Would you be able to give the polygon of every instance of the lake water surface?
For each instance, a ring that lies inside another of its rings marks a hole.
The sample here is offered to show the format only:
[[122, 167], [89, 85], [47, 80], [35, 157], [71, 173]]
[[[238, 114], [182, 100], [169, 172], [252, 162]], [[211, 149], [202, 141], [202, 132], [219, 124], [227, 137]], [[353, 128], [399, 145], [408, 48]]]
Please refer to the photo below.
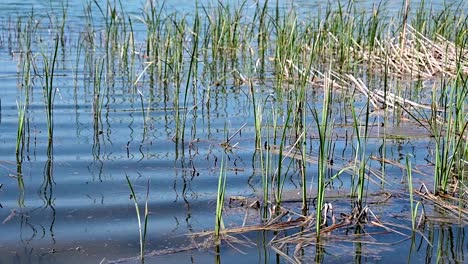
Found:
[[[53, 83], [53, 138], [49, 139], [47, 116], [43, 88], [46, 81], [44, 73], [44, 56], [53, 57], [54, 30], [49, 27], [62, 19], [63, 1], [7, 1], [0, 2], [0, 179], [0, 222], [0, 263], [105, 263], [110, 262], [137, 263], [140, 248], [137, 218], [126, 175], [131, 180], [142, 211], [146, 199], [150, 210], [146, 247], [148, 263], [288, 263], [286, 259], [276, 254], [268, 244], [275, 232], [246, 232], [242, 237], [246, 242], [239, 245], [223, 243], [216, 254], [214, 247], [204, 247], [200, 240], [195, 241], [186, 235], [214, 229], [217, 189], [222, 159], [227, 165], [226, 204], [233, 195], [247, 197], [249, 201], [260, 200], [263, 194], [258, 152], [255, 148], [255, 114], [248, 85], [237, 85], [231, 77], [219, 77], [221, 84], [214, 84], [203, 63], [199, 63], [200, 80], [186, 98], [184, 94], [187, 63], [182, 67], [183, 81], [165, 85], [155, 82], [145, 72], [148, 63], [145, 59], [146, 28], [141, 19], [145, 4], [140, 1], [123, 1], [116, 9], [131, 20], [133, 28], [134, 62], [124, 65], [106, 51], [106, 23], [96, 3], [90, 3], [94, 24], [91, 30], [84, 1], [68, 1], [63, 43], [59, 45]], [[409, 238], [370, 229], [374, 241], [360, 244], [333, 238], [324, 243], [324, 257], [320, 262], [331, 263], [368, 262], [390, 263], [422, 262], [435, 263], [441, 260], [452, 263], [465, 263], [468, 243], [465, 239], [466, 225], [456, 222], [452, 224], [429, 224], [421, 236]], [[431, 139], [411, 130], [389, 128], [388, 135], [405, 135], [383, 140], [377, 127], [370, 132], [378, 136], [369, 140], [368, 152], [378, 156], [385, 140], [385, 158], [402, 162], [406, 154], [412, 154], [418, 169], [430, 175], [432, 168], [429, 162], [434, 144]], [[370, 195], [369, 202], [377, 202], [388, 187], [393, 194], [391, 203], [372, 207], [374, 214], [397, 225], [410, 226], [408, 196], [404, 185], [400, 184], [404, 173], [400, 168], [389, 167], [386, 172], [387, 187], [374, 182], [366, 187]], [[18, 107], [25, 99], [23, 42], [18, 39], [30, 17], [37, 26], [30, 49], [37, 64], [31, 67], [32, 79], [24, 131], [24, 141], [20, 159], [15, 155], [18, 123]], [[261, 223], [261, 211], [225, 205], [226, 227], [240, 225], [245, 220], [252, 225]], [[294, 203], [301, 186], [299, 171], [292, 170], [288, 174], [283, 187], [291, 208], [299, 208], [301, 203]], [[256, 91], [265, 101], [265, 111], [276, 106], [274, 81], [254, 81]], [[316, 13], [322, 4], [312, 1], [279, 1], [284, 10], [296, 7], [306, 17]], [[189, 22], [195, 9], [194, 1], [166, 1], [164, 12], [186, 14]], [[342, 191], [337, 183], [330, 188], [329, 200], [337, 209], [350, 208], [350, 200], [339, 199], [349, 191]], [[353, 154], [343, 134], [336, 139], [335, 154], [343, 158]], [[315, 196], [316, 164], [307, 164], [311, 197]], [[199, 9], [207, 6], [206, 12], [217, 6], [216, 1], [198, 1]], [[400, 1], [386, 1], [389, 12], [400, 11]], [[95, 38], [93, 51], [86, 46], [88, 29]], [[308, 101], [322, 102], [323, 94], [310, 92]], [[315, 250], [310, 250], [302, 259], [305, 263], [314, 261]], [[220, 144], [230, 137], [233, 149], [227, 152]], [[250, 16], [256, 2], [247, 0], [246, 16]], [[317, 140], [311, 135], [310, 146], [311, 153], [316, 153]], [[372, 6], [371, 1], [357, 1], [363, 10]], [[178, 117], [181, 112], [185, 116], [182, 134]], [[106, 13], [105, 1], [96, 1]], [[336, 116], [336, 123], [345, 123], [341, 116]], [[349, 186], [349, 179], [342, 179], [342, 186]], [[422, 182], [422, 176], [415, 174], [416, 182]], [[312, 125], [312, 116], [306, 119]], [[145, 196], [148, 187], [150, 196]], [[372, 122], [379, 122], [377, 116]], [[379, 163], [373, 165], [379, 170]]]

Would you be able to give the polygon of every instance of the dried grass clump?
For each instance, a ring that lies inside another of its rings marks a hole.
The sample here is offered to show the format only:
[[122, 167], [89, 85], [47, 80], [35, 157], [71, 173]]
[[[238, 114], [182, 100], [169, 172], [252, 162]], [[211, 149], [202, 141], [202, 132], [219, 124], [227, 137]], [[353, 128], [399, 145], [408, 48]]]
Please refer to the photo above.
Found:
[[430, 78], [441, 74], [446, 75], [451, 77], [457, 75], [458, 71], [464, 75], [468, 75], [468, 51], [458, 47], [452, 42], [437, 34], [433, 41], [419, 32], [409, 25], [404, 36], [393, 37], [383, 41], [375, 40], [377, 44], [377, 49], [371, 52], [358, 46], [359, 52], [364, 59], [369, 60], [373, 63], [382, 67], [387, 67], [388, 73], [402, 77], [413, 76], [420, 78]]

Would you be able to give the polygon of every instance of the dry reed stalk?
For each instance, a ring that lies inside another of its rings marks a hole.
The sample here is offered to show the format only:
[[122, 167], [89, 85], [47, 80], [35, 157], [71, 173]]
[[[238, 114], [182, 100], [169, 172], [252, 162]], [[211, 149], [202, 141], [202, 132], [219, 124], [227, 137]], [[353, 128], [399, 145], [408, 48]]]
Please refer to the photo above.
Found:
[[[290, 229], [303, 227], [308, 226], [313, 222], [314, 218], [310, 216], [302, 217], [282, 222], [270, 223], [266, 225], [257, 225], [238, 227], [230, 228], [226, 228], [220, 231], [220, 237], [227, 235], [240, 234], [249, 232], [260, 231], [282, 231]], [[201, 232], [191, 234], [190, 236], [195, 238], [211, 236], [214, 234], [214, 231], [207, 231]]]
[[[373, 233], [366, 232], [365, 234], [346, 234], [342, 235], [336, 234], [332, 234], [331, 232], [338, 229], [349, 227], [355, 225], [351, 219], [348, 219], [336, 224], [326, 227], [321, 230], [321, 234], [327, 234], [327, 240], [336, 240], [342, 242], [346, 241], [350, 242], [354, 242], [358, 241], [362, 243], [371, 244], [375, 244], [392, 245], [393, 243], [386, 243], [378, 242], [373, 238], [373, 234], [381, 234], [381, 231], [377, 231]], [[298, 250], [311, 245], [317, 245], [318, 241], [317, 241], [315, 233], [308, 230], [304, 230], [282, 238], [273, 238], [270, 244], [272, 247], [279, 251], [287, 245], [296, 245], [294, 255], [296, 260]], [[406, 227], [382, 222], [377, 219], [369, 221], [369, 224], [375, 227], [382, 228], [384, 233], [394, 233], [404, 237], [403, 241], [411, 237], [391, 227], [397, 227], [406, 230], [410, 230]]]
[[458, 218], [458, 220], [467, 225], [468, 221], [468, 209], [459, 205], [461, 199], [464, 204], [468, 201], [463, 201], [466, 199], [461, 198], [456, 198], [446, 194], [438, 194], [436, 195], [430, 192], [424, 184], [423, 184], [419, 190], [414, 190], [414, 193], [418, 195], [422, 198], [431, 202], [440, 209], [452, 215], [453, 216]]
[[352, 50], [360, 54], [360, 56], [366, 60], [370, 60], [374, 64], [383, 68], [387, 65], [390, 74], [402, 77], [413, 76], [419, 78], [432, 78], [437, 75], [441, 74], [454, 77], [460, 69], [462, 74], [468, 74], [468, 51], [462, 50], [452, 42], [439, 35], [436, 36], [434, 41], [425, 36], [409, 25], [399, 37], [390, 37], [382, 41], [375, 39], [378, 48], [374, 52], [364, 49], [359, 45], [355, 45]]
[[[340, 160], [344, 163], [338, 165], [337, 159], [336, 157], [333, 164], [328, 164], [328, 168], [338, 171], [348, 172], [350, 175], [355, 173], [354, 166], [360, 166], [360, 162], [357, 163], [344, 160]], [[366, 170], [370, 173], [366, 174], [366, 178], [375, 184], [381, 184], [381, 182], [386, 182], [383, 176], [380, 171], [367, 166]], [[292, 147], [285, 147], [283, 150], [282, 155], [285, 159], [286, 157], [303, 161], [302, 154]], [[318, 158], [310, 155], [306, 155], [304, 161], [308, 163], [314, 164], [318, 164]], [[269, 146], [271, 153], [279, 154], [279, 146]]]
[[[406, 166], [402, 165], [400, 162], [393, 160], [385, 158], [381, 158], [376, 156], [371, 155], [373, 156], [370, 156], [370, 159], [378, 161], [382, 163], [385, 163], [399, 168], [404, 171], [407, 170]], [[423, 171], [413, 168], [412, 167], [412, 172], [414, 172], [424, 176], [429, 176], [428, 174], [423, 172]]]
[[[286, 60], [290, 67], [296, 70], [299, 75], [305, 77], [309, 77], [307, 81], [308, 83], [324, 88], [326, 83], [331, 84], [332, 88], [337, 89], [346, 89], [346, 84], [338, 73], [331, 71], [327, 74], [323, 73], [317, 69], [311, 68], [310, 71], [305, 70], [298, 67], [294, 62], [290, 60]], [[332, 78], [329, 77], [334, 77]]]
[[[395, 108], [396, 106], [400, 106], [406, 109], [412, 108], [414, 109], [418, 108], [422, 109], [431, 110], [433, 106], [418, 103], [408, 99], [402, 97], [388, 91], [378, 90], [373, 91], [369, 90], [362, 80], [359, 78], [357, 78], [350, 74], [346, 74], [345, 77], [349, 79], [354, 84], [356, 89], [367, 97], [368, 97], [372, 105], [376, 110], [380, 109], [384, 109], [386, 107]], [[442, 109], [436, 110], [442, 112]]]

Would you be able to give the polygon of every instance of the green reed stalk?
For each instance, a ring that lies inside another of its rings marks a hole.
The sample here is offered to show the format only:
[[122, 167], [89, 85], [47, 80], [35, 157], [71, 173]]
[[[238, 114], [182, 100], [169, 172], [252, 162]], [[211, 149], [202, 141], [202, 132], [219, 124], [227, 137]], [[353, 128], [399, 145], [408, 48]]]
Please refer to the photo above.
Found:
[[260, 149], [262, 148], [261, 144], [261, 119], [260, 112], [259, 114], [260, 109], [257, 104], [257, 102], [255, 94], [255, 89], [253, 85], [253, 81], [249, 79], [249, 85], [251, 97], [252, 104], [252, 108], [254, 113], [254, 117], [255, 135], [255, 145], [256, 149]]
[[306, 96], [306, 89], [305, 80], [308, 74], [304, 74], [306, 77], [302, 77], [300, 74], [299, 83], [299, 87], [294, 87], [294, 101], [289, 108], [293, 108], [294, 114], [293, 118], [294, 122], [294, 136], [296, 148], [298, 152], [301, 156], [301, 158], [298, 162], [298, 165], [301, 179], [302, 207], [303, 214], [307, 214], [308, 207], [307, 198], [307, 189], [306, 166], [306, 126], [307, 128], [306, 121], [306, 103], [307, 105]]
[[[15, 152], [16, 156], [17, 168], [16, 172], [18, 188], [18, 207], [25, 207], [25, 189], [22, 170], [23, 155], [23, 151], [25, 144], [25, 127], [27, 120], [27, 115], [30, 102], [30, 96], [32, 89], [32, 82], [31, 73], [34, 63], [34, 57], [31, 50], [32, 39], [37, 27], [34, 22], [34, 14], [32, 11], [31, 14], [23, 28], [20, 21], [18, 21], [18, 27], [21, 33], [18, 39], [18, 44], [21, 51], [20, 61], [19, 62], [21, 66], [22, 86], [24, 90], [24, 98], [22, 95], [22, 101], [16, 100], [18, 115], [17, 133], [16, 144], [16, 148]], [[0, 101], [0, 117], [1, 115], [1, 99]], [[1, 116], [0, 121], [1, 123]]]
[[63, 2], [62, 3], [62, 14], [60, 30], [59, 32], [60, 36], [60, 44], [62, 48], [63, 52], [65, 48], [65, 28], [67, 16], [68, 7], [68, 3], [69, 2], [65, 1]]
[[414, 232], [416, 225], [416, 212], [414, 206], [413, 190], [413, 186], [412, 171], [411, 162], [409, 158], [411, 155], [407, 154], [406, 157], [406, 168], [408, 180], [408, 185], [410, 200], [411, 216], [412, 224], [412, 228]]
[[18, 204], [21, 208], [25, 206], [24, 200], [25, 194], [24, 188], [24, 184], [22, 172], [23, 151], [24, 139], [24, 129], [26, 108], [26, 103], [21, 103], [23, 104], [17, 102], [18, 114], [18, 123], [17, 134], [16, 149], [17, 171], [17, 178], [19, 193]]
[[123, 44], [121, 55], [123, 62], [124, 66], [127, 70], [128, 75], [129, 75], [128, 79], [132, 80], [134, 77], [135, 55], [135, 49], [136, 51], [135, 44], [134, 34], [133, 23], [131, 19], [132, 18], [128, 18], [128, 26], [130, 31], [126, 39]]
[[173, 80], [173, 84], [175, 88], [173, 93], [175, 114], [175, 122], [176, 120], [175, 129], [176, 133], [175, 137], [176, 147], [178, 146], [180, 141], [184, 142], [185, 136], [185, 131], [183, 130], [184, 124], [184, 116], [181, 112], [186, 110], [180, 108], [182, 107], [184, 102], [183, 101], [181, 106], [180, 98], [182, 83], [181, 85], [184, 66], [184, 48], [186, 25], [185, 17], [179, 20], [176, 16], [171, 17], [173, 40], [173, 44], [170, 49], [165, 52], [170, 52], [168, 59], [168, 64], [170, 65], [171, 73], [171, 79]]
[[[193, 27], [191, 32], [192, 34], [192, 49], [190, 55], [190, 61], [187, 75], [188, 74], [185, 86], [184, 97], [183, 102], [184, 108], [184, 112], [182, 124], [181, 131], [185, 131], [186, 120], [188, 113], [188, 101], [189, 91], [190, 85], [195, 86], [196, 84], [197, 73], [196, 71], [197, 69], [198, 47], [200, 27], [200, 20], [198, 12], [198, 7], [196, 7]], [[196, 102], [193, 103], [196, 104]]]
[[154, 4], [154, 1], [148, 1], [143, 14], [143, 21], [146, 26], [146, 56], [150, 62], [148, 71], [149, 73], [149, 86], [154, 88], [155, 74], [156, 65], [158, 69], [158, 75], [160, 79], [162, 72], [161, 66], [163, 64], [159, 62], [160, 58], [161, 46], [162, 41], [161, 40], [161, 15], [165, 2], [162, 3], [161, 7], [157, 13], [157, 8]]
[[52, 58], [47, 57], [44, 53], [42, 53], [44, 66], [44, 83], [43, 94], [45, 103], [47, 120], [48, 134], [49, 141], [53, 139], [53, 110], [55, 94], [55, 89], [53, 88], [54, 82], [54, 72], [56, 67], [57, 55], [59, 47], [59, 38], [57, 35], [55, 38], [55, 44], [53, 50]]
[[102, 107], [104, 97], [102, 93], [102, 87], [103, 83], [102, 83], [104, 72], [104, 60], [105, 59], [101, 58], [100, 59], [96, 59], [94, 63], [93, 84], [93, 113], [95, 117], [101, 117]]
[[322, 220], [322, 209], [324, 205], [325, 191], [325, 181], [326, 173], [328, 166], [328, 154], [329, 146], [327, 137], [329, 136], [329, 123], [331, 115], [331, 86], [327, 83], [325, 86], [321, 117], [320, 120], [316, 108], [312, 113], [314, 119], [317, 125], [319, 140], [318, 168], [317, 179], [318, 180], [317, 187], [316, 212], [316, 232], [317, 240], [320, 236], [320, 232]]
[[95, 60], [93, 64], [94, 69], [93, 76], [93, 101], [92, 105], [93, 119], [93, 137], [94, 135], [93, 154], [95, 159], [99, 159], [100, 151], [99, 145], [100, 137], [103, 129], [102, 120], [102, 110], [104, 98], [102, 91], [103, 84], [102, 83], [105, 60], [104, 58], [100, 58]]
[[[426, 8], [427, 10], [426, 2], [425, 0], [421, 0], [419, 5], [414, 15], [414, 20], [412, 21], [412, 25], [415, 29], [424, 34], [428, 33], [426, 29], [428, 29], [428, 22], [432, 20], [428, 14], [427, 13]], [[402, 15], [404, 24], [402, 24], [403, 28], [402, 34], [406, 33], [406, 29], [407, 25], [406, 26], [409, 10], [409, 4], [410, 0], [405, 0], [405, 5], [403, 6], [403, 10]], [[402, 40], [406, 39], [403, 35]]]
[[[266, 219], [267, 215], [267, 211], [266, 209], [268, 202], [269, 198], [270, 184], [270, 179], [269, 174], [271, 166], [271, 162], [270, 143], [271, 145], [270, 139], [270, 135], [269, 130], [267, 130], [268, 134], [266, 139], [265, 148], [261, 146], [257, 149], [260, 154], [260, 162], [262, 182], [263, 198], [263, 204], [265, 208], [263, 217]], [[257, 116], [255, 116], [256, 121], [255, 121], [258, 126], [256, 129], [256, 133], [258, 133], [259, 139], [261, 142], [262, 138], [262, 130], [261, 126], [263, 118], [263, 108], [259, 104], [256, 110]]]
[[[298, 51], [297, 53], [298, 43], [297, 18], [294, 12], [291, 12], [283, 17], [282, 21], [277, 21], [276, 30], [277, 31], [275, 51], [275, 70], [277, 74], [277, 82], [281, 82], [285, 78], [287, 79], [294, 78], [294, 74], [295, 70], [292, 63], [298, 61], [297, 59]], [[277, 91], [281, 93], [281, 90]]]
[[421, 203], [419, 202], [415, 203], [414, 201], [414, 197], [413, 193], [414, 193], [413, 187], [412, 170], [411, 162], [409, 158], [411, 155], [409, 154], [407, 155], [406, 156], [406, 168], [408, 180], [408, 184], [410, 200], [411, 216], [412, 226], [412, 230], [415, 231], [417, 227], [417, 225], [416, 221], [418, 208]]
[[365, 123], [364, 126], [364, 136], [360, 129], [360, 123], [356, 114], [354, 106], [351, 104], [352, 113], [353, 119], [353, 124], [356, 135], [357, 143], [355, 162], [356, 165], [359, 164], [358, 175], [357, 192], [358, 204], [362, 209], [362, 204], [364, 197], [364, 187], [366, 182], [365, 178], [366, 172], [365, 173], [366, 167], [366, 149], [369, 127], [370, 104], [369, 99], [366, 105]]
[[[403, 12], [402, 28], [400, 42], [400, 46], [402, 50], [404, 49], [405, 45], [406, 36], [407, 26], [407, 22], [409, 13], [410, 5], [410, 0], [405, 0], [403, 7]], [[424, 1], [424, 0], [422, 2], [423, 5]]]
[[148, 178], [146, 193], [144, 217], [144, 219], [142, 223], [141, 216], [138, 201], [138, 199], [136, 195], [133, 186], [127, 174], [126, 176], [126, 180], [131, 192], [131, 197], [134, 203], [138, 222], [139, 235], [140, 253], [140, 260], [142, 264], [144, 263], [145, 257], [145, 249], [147, 232], [148, 222], [149, 211], [148, 209], [149, 191], [149, 187], [150, 183]]
[[[430, 122], [430, 128], [435, 140], [435, 153], [434, 192], [447, 192], [449, 181], [455, 175], [452, 173], [463, 166], [463, 161], [467, 152], [464, 136], [468, 126], [468, 121], [466, 121], [466, 115], [464, 106], [468, 93], [466, 89], [467, 85], [467, 81], [462, 82], [457, 78], [450, 86], [444, 84], [441, 94], [442, 105], [448, 106], [444, 112], [443, 124], [439, 124], [438, 115], [438, 111], [435, 96], [440, 92], [434, 89], [433, 91], [432, 116]], [[448, 87], [450, 87], [450, 91], [446, 95]]]
[[226, 187], [226, 171], [225, 156], [223, 155], [221, 162], [220, 172], [218, 180], [217, 197], [216, 211], [215, 220], [215, 239], [219, 244], [220, 238], [220, 232], [223, 228], [224, 230], [223, 214], [224, 206], [224, 202]]
[[265, 72], [266, 58], [268, 46], [268, 28], [266, 18], [268, 14], [268, 0], [266, 0], [264, 3], [262, 8], [259, 7], [260, 3], [258, 1], [255, 16], [259, 14], [259, 21], [257, 38], [257, 42], [259, 57], [260, 64], [258, 68], [259, 77], [262, 79], [265, 77]]
[[26, 103], [19, 103], [17, 100], [18, 120], [17, 136], [16, 143], [16, 155], [17, 161], [21, 161], [22, 159], [22, 148], [24, 137], [24, 129], [25, 119], [26, 107]]
[[31, 69], [34, 59], [32, 55], [31, 47], [33, 27], [33, 21], [32, 23], [33, 13], [24, 28], [23, 32], [24, 32], [19, 42], [20, 42], [21, 48], [24, 55], [21, 56], [22, 61], [21, 63], [22, 75], [24, 91], [24, 98], [22, 103], [17, 101], [18, 119], [17, 137], [16, 144], [16, 157], [18, 162], [22, 161], [22, 147], [24, 139], [24, 134], [25, 116], [27, 112], [29, 106], [30, 100], [30, 94], [32, 87]]
[[[273, 154], [271, 148], [275, 141], [274, 135], [276, 134], [275, 127], [272, 128], [270, 124], [274, 121], [274, 116], [276, 113], [276, 109], [273, 109], [272, 111], [273, 118], [270, 114], [266, 116], [266, 124], [268, 124], [268, 128], [266, 130], [265, 142], [263, 147], [260, 151], [261, 156], [262, 182], [264, 197], [264, 204], [266, 209], [267, 201], [270, 193], [275, 193], [273, 189], [274, 187], [274, 182], [273, 175], [274, 177], [273, 166]], [[262, 117], [265, 112], [264, 110], [267, 103], [268, 97], [267, 97], [262, 104], [263, 108], [259, 109]], [[266, 210], [264, 212], [266, 218]], [[259, 121], [262, 122], [262, 120]]]
[[446, 162], [445, 156], [443, 151], [442, 132], [437, 120], [437, 110], [436, 95], [437, 91], [433, 90], [432, 94], [432, 98], [431, 111], [432, 113], [430, 121], [430, 125], [431, 131], [435, 139], [435, 150], [434, 157], [435, 155], [434, 178], [434, 192], [438, 192], [440, 188], [440, 184], [442, 180], [445, 170], [444, 165]]
[[253, 85], [252, 80], [249, 80], [249, 84], [252, 98], [253, 109], [254, 113], [255, 133], [255, 145], [256, 151], [260, 152], [260, 162], [262, 182], [263, 198], [263, 205], [265, 206], [265, 210], [263, 212], [263, 217], [266, 218], [268, 212], [266, 208], [268, 204], [270, 187], [271, 160], [272, 153], [270, 148], [271, 144], [270, 139], [270, 130], [267, 130], [268, 134], [266, 138], [265, 146], [262, 146], [262, 135], [263, 105], [259, 102], [261, 101], [256, 99], [255, 92]]
[[[300, 136], [301, 136], [299, 142], [300, 142], [301, 154], [300, 171], [301, 175], [302, 187], [302, 211], [303, 215], [308, 215], [308, 211], [307, 190], [307, 184], [306, 163], [306, 148], [307, 130], [304, 128], [307, 127], [306, 119], [306, 115], [304, 113], [302, 123], [302, 132]], [[305, 101], [306, 99], [304, 96], [304, 104], [305, 106]], [[304, 106], [304, 112], [306, 108]]]
[[367, 34], [364, 31], [363, 35], [367, 35], [368, 36], [367, 43], [369, 47], [370, 52], [372, 53], [376, 44], [376, 40], [380, 40], [380, 35], [383, 31], [385, 29], [381, 28], [382, 21], [381, 16], [382, 18], [381, 11], [382, 11], [380, 7], [381, 3], [379, 3], [378, 7], [374, 7], [373, 10], [372, 17], [368, 20], [370, 20], [368, 26]]
[[[461, 182], [465, 182], [466, 178], [466, 162], [468, 155], [468, 142], [465, 138], [468, 122], [467, 118], [468, 114], [466, 110], [466, 100], [468, 97], [468, 79], [463, 73], [463, 61], [464, 55], [463, 51], [465, 51], [468, 46], [468, 39], [465, 39], [460, 45], [457, 57], [457, 77], [454, 84], [457, 89], [459, 96], [457, 96], [456, 105], [456, 110], [455, 127], [458, 140], [457, 146], [458, 144], [457, 152], [455, 153], [453, 158], [456, 162], [456, 171], [457, 173], [455, 177]], [[458, 34], [466, 36], [468, 35], [468, 30], [467, 28]], [[460, 206], [464, 206], [464, 199], [459, 199], [460, 203]], [[465, 188], [461, 188], [460, 191], [462, 194]], [[468, 24], [468, 17], [464, 22]]]
[[287, 117], [285, 123], [283, 124], [283, 128], [281, 140], [279, 147], [278, 160], [278, 165], [276, 175], [276, 198], [277, 205], [280, 205], [282, 200], [282, 192], [284, 184], [285, 178], [287, 178], [282, 176], [283, 170], [282, 172], [283, 162], [283, 152], [286, 141], [287, 131], [293, 110], [292, 112], [292, 109], [288, 110]]

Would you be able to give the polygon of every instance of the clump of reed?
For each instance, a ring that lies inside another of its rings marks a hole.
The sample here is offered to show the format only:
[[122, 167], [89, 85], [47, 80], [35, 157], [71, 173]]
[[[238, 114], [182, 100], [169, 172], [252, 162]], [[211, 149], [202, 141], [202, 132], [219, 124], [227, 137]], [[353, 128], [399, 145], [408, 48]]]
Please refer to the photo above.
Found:
[[[354, 84], [355, 90], [367, 96], [367, 102], [360, 113], [356, 113], [354, 104], [350, 105], [356, 141], [355, 161], [351, 168], [356, 173], [357, 179], [352, 191], [352, 196], [356, 195], [359, 211], [355, 219], [361, 219], [362, 214], [373, 215], [365, 203], [366, 197], [366, 189], [370, 175], [377, 173], [368, 167], [369, 154], [365, 151], [369, 135], [370, 117], [372, 110], [380, 109], [400, 111], [426, 127], [431, 131], [442, 131], [437, 138], [444, 142], [440, 148], [447, 152], [441, 156], [446, 157], [447, 168], [439, 170], [452, 177], [455, 166], [451, 163], [454, 156], [465, 152], [463, 140], [465, 133], [464, 122], [457, 122], [463, 114], [461, 102], [464, 102], [464, 93], [453, 89], [448, 89], [445, 98], [454, 98], [442, 104], [454, 107], [442, 112], [439, 104], [432, 108], [433, 117], [445, 113], [444, 121], [439, 117], [435, 118], [438, 129], [430, 128], [427, 124], [431, 119], [424, 116], [432, 107], [424, 103], [410, 100], [401, 96], [401, 91], [391, 92], [388, 88], [388, 80], [394, 78], [422, 79], [437, 76], [450, 79], [466, 75], [466, 60], [463, 46], [435, 33], [429, 36], [425, 33], [434, 30], [431, 25], [426, 28], [419, 24], [425, 9], [418, 9], [413, 25], [406, 4], [403, 18], [404, 30], [393, 31], [397, 35], [391, 36], [393, 29], [390, 22], [379, 17], [385, 11], [379, 6], [375, 8], [370, 16], [357, 12], [350, 1], [345, 7], [340, 5], [337, 12], [329, 11], [316, 25], [306, 23], [305, 30], [297, 21], [293, 11], [287, 19], [273, 22], [276, 30], [275, 35], [269, 36], [259, 29], [258, 41], [259, 55], [257, 69], [262, 72], [267, 68], [268, 60], [262, 59], [268, 46], [262, 41], [274, 40], [275, 56], [272, 60], [273, 77], [280, 88], [275, 95], [279, 97], [290, 88], [301, 91], [301, 82], [306, 83], [308, 88], [318, 84], [316, 72], [311, 66], [314, 62], [322, 65], [331, 60], [341, 67], [332, 75], [341, 83], [330, 86], [325, 85], [325, 102], [331, 88], [340, 87], [344, 92], [353, 90], [342, 88]], [[271, 168], [271, 151], [279, 154], [277, 171], [282, 172], [284, 157], [290, 156], [284, 152], [286, 138], [294, 134], [309, 133], [305, 128], [298, 133], [291, 132], [291, 126], [285, 125], [278, 149], [268, 148], [276, 139], [276, 129], [268, 130], [268, 124], [275, 128], [275, 122], [269, 122], [264, 108], [265, 103], [259, 98], [250, 81], [250, 90], [256, 135], [256, 149], [261, 150], [262, 182], [264, 204], [269, 197]], [[327, 227], [321, 225], [328, 218], [325, 199], [325, 178], [330, 146], [330, 139], [333, 129], [333, 121], [327, 118], [329, 114], [324, 101], [321, 115], [311, 110], [305, 115], [315, 113], [315, 119], [319, 132], [319, 143], [316, 210], [314, 222], [317, 236]], [[368, 74], [381, 74], [386, 84], [384, 90], [369, 88], [361, 79], [354, 76], [356, 69], [365, 66], [365, 62], [369, 66]], [[412, 230], [416, 230], [416, 213], [422, 204], [414, 202], [411, 169], [409, 161], [407, 166], [411, 205]], [[300, 120], [301, 104], [296, 104], [293, 112], [287, 111], [286, 120]], [[447, 177], [436, 177], [437, 188], [445, 189]], [[318, 55], [304, 55], [305, 51], [323, 51]], [[275, 201], [281, 201], [281, 192], [276, 192]], [[432, 101], [439, 101], [440, 94], [438, 90]], [[452, 161], [464, 161], [464, 156], [459, 156]], [[458, 24], [457, 29], [459, 34], [465, 34]], [[277, 181], [277, 190], [281, 190], [281, 181]], [[457, 87], [461, 85], [463, 78], [458, 78]], [[364, 115], [364, 126], [358, 119]], [[304, 223], [311, 220], [304, 215]], [[310, 34], [308, 38], [304, 37], [305, 31]], [[447, 137], [446, 130], [454, 139]], [[276, 108], [270, 114], [274, 117]], [[438, 161], [435, 168], [441, 168]], [[443, 23], [442, 18], [435, 23]]]
[[330, 137], [332, 128], [331, 107], [332, 97], [331, 85], [326, 81], [325, 86], [324, 97], [322, 105], [322, 110], [320, 118], [316, 108], [312, 113], [316, 123], [319, 137], [318, 169], [317, 172], [317, 191], [316, 214], [316, 218], [315, 223], [317, 238], [320, 236], [320, 232], [323, 222], [322, 218], [326, 217], [322, 213], [325, 203], [325, 184], [327, 169], [330, 146]]
[[[140, 102], [143, 121], [143, 141], [147, 135], [147, 121], [152, 98], [159, 96], [164, 100], [164, 110], [172, 110], [172, 131], [178, 159], [179, 148], [184, 151], [188, 114], [200, 107], [208, 113], [212, 110], [213, 91], [223, 93], [230, 86], [239, 87], [250, 100], [255, 134], [253, 146], [260, 170], [264, 225], [247, 230], [284, 230], [291, 227], [303, 229], [288, 238], [308, 244], [316, 243], [322, 234], [347, 226], [363, 224], [371, 218], [374, 224], [383, 226], [366, 205], [367, 191], [372, 176], [379, 176], [371, 167], [368, 145], [371, 110], [382, 110], [400, 120], [403, 115], [411, 118], [430, 132], [434, 139], [434, 188], [431, 195], [447, 195], [451, 182], [456, 184], [464, 175], [467, 151], [465, 102], [467, 93], [468, 60], [466, 47], [467, 21], [462, 8], [446, 7], [439, 11], [430, 11], [424, 2], [412, 13], [407, 0], [396, 17], [387, 18], [384, 4], [374, 5], [370, 13], [359, 9], [354, 1], [330, 3], [315, 14], [303, 13], [299, 10], [283, 8], [269, 1], [256, 2], [253, 11], [246, 7], [248, 1], [241, 1], [236, 5], [219, 2], [214, 6], [196, 7], [194, 14], [168, 12], [164, 3], [148, 1], [139, 17], [128, 16], [121, 1], [107, 1], [104, 5], [95, 1], [85, 6], [85, 24], [76, 43], [75, 81], [81, 69], [93, 79], [93, 108], [95, 140], [99, 140], [102, 129], [101, 117], [104, 101], [103, 87], [109, 87], [120, 74], [129, 97]], [[32, 19], [25, 24], [17, 23], [23, 33], [18, 40], [21, 50], [22, 77], [25, 89], [25, 100], [18, 103], [17, 157], [21, 157], [21, 146], [24, 136], [24, 125], [27, 118], [32, 71], [42, 76], [49, 142], [53, 139], [53, 108], [57, 90], [56, 73], [60, 48], [65, 46], [65, 29], [67, 14], [64, 6], [61, 22], [49, 18], [52, 30], [49, 46], [41, 46], [40, 62], [33, 52], [34, 36], [37, 25]], [[336, 223], [332, 204], [327, 201], [327, 188], [343, 174], [348, 174], [352, 180], [349, 199], [357, 201], [348, 216]], [[388, 87], [398, 81], [422, 81], [440, 79], [441, 87], [433, 86], [430, 103], [406, 99], [399, 87]], [[339, 164], [334, 158], [333, 140], [339, 120], [353, 129], [352, 158]], [[299, 176], [301, 213], [282, 210], [285, 179], [292, 174]], [[223, 229], [223, 212], [226, 189], [226, 165], [223, 159], [219, 177], [214, 235], [218, 239], [230, 230]], [[142, 222], [133, 187], [127, 177], [136, 208], [139, 225], [140, 251], [143, 261], [148, 209]], [[411, 164], [407, 160], [407, 168], [411, 205], [412, 229], [416, 229], [415, 220], [418, 206], [414, 203]], [[135, 39], [135, 28], [143, 29], [145, 39], [140, 42]], [[286, 214], [300, 217], [299, 221], [280, 221]], [[369, 87], [373, 78], [380, 79], [383, 87]], [[344, 109], [333, 110], [336, 101], [343, 101]], [[354, 103], [359, 96], [364, 96], [364, 106]], [[315, 206], [315, 214], [308, 213], [312, 199]], [[316, 197], [312, 197], [308, 186], [317, 190]], [[307, 241], [298, 237], [305, 233], [310, 234]], [[101, 18], [96, 18], [92, 8], [97, 8]], [[149, 94], [147, 109], [143, 94]], [[198, 100], [199, 94], [204, 95], [205, 101]], [[318, 154], [310, 151], [318, 145]], [[312, 162], [317, 170], [308, 169]], [[273, 88], [267, 93], [260, 88]], [[429, 197], [429, 193], [414, 192]], [[47, 170], [51, 174], [51, 162]]]

